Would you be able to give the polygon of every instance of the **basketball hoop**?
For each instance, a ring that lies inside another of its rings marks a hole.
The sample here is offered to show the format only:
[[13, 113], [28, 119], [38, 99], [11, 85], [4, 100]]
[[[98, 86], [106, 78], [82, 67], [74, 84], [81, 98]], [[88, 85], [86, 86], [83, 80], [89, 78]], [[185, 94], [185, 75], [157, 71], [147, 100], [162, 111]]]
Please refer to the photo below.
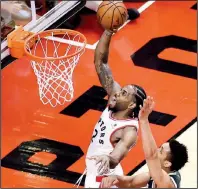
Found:
[[72, 100], [74, 91], [72, 77], [74, 69], [78, 62], [80, 57], [84, 52], [86, 43], [86, 39], [84, 35], [76, 31], [64, 29], [55, 29], [51, 30], [45, 31], [31, 35], [24, 41], [24, 52], [28, 57], [31, 61], [31, 65], [37, 78], [37, 84], [38, 82], [40, 100], [41, 100], [43, 104], [49, 104], [53, 107], [58, 105], [62, 105], [66, 102]]

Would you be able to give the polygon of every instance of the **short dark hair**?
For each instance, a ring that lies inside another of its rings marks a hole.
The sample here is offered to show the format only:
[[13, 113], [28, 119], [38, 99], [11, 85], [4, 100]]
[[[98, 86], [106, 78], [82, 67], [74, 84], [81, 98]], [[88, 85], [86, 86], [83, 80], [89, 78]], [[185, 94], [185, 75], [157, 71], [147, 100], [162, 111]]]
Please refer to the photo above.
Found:
[[146, 93], [143, 88], [137, 85], [133, 85], [132, 83], [132, 85], [135, 89], [136, 90], [135, 99], [136, 106], [133, 110], [134, 116], [135, 117], [137, 118], [140, 110], [140, 105], [144, 106], [143, 105], [144, 99], [148, 98], [147, 97]]
[[181, 169], [185, 164], [186, 163], [188, 162], [188, 151], [186, 146], [173, 139], [169, 142], [169, 144], [171, 151], [170, 162], [172, 163], [171, 168], [170, 166], [171, 171], [177, 171]]

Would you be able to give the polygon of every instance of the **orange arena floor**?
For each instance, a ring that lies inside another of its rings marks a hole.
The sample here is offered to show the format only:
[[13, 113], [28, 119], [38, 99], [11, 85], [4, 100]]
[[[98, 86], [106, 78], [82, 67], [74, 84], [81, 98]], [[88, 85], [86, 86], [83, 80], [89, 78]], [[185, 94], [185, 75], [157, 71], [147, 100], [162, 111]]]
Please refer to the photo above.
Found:
[[[35, 75], [27, 57], [14, 61], [2, 70], [2, 168], [2, 188], [14, 187], [18, 188], [37, 187], [46, 188], [58, 187], [63, 188], [72, 187], [78, 177], [83, 173], [85, 166], [84, 158], [91, 138], [94, 125], [98, 120], [106, 102], [106, 96], [99, 83], [93, 62], [94, 54], [93, 50], [87, 48], [75, 70], [73, 78], [75, 92], [73, 100], [65, 105], [53, 108], [48, 105], [43, 105], [39, 98], [38, 87]], [[158, 146], [165, 142], [189, 125], [196, 117], [196, 106], [197, 102], [196, 93], [196, 80], [195, 76], [196, 62], [196, 10], [190, 8], [197, 2], [193, 1], [186, 2], [182, 1], [156, 2], [143, 12], [140, 18], [131, 22], [113, 36], [110, 49], [109, 63], [116, 80], [122, 85], [133, 83], [142, 86], [150, 96], [153, 96], [156, 102], [155, 112], [151, 121], [151, 127]], [[99, 40], [102, 30], [96, 22], [95, 14], [83, 15], [81, 24], [76, 30], [82, 32], [87, 38], [89, 44], [93, 44]], [[140, 134], [137, 144], [122, 162], [125, 174], [133, 171], [144, 159]], [[126, 3], [127, 7], [139, 7], [144, 3]], [[146, 48], [150, 48], [150, 54], [146, 54]], [[156, 49], [160, 50], [155, 57]], [[165, 64], [161, 68], [158, 63]], [[66, 149], [66, 155], [61, 154]], [[156, 42], [156, 38], [162, 39]]]

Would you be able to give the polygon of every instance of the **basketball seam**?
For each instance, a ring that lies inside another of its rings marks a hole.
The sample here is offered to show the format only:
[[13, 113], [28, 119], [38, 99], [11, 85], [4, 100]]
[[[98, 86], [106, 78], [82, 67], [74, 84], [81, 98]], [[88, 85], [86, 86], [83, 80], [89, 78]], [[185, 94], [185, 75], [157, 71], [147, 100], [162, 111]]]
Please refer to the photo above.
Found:
[[122, 19], [122, 24], [124, 24], [124, 21], [123, 16], [120, 11], [118, 7], [116, 7], [120, 14]]
[[[125, 9], [127, 13], [127, 8], [126, 8], [122, 6], [116, 6], [116, 8], [120, 8], [118, 7]], [[118, 3], [119, 3], [121, 2], [113, 3], [115, 2], [111, 2], [115, 5]]]
[[[126, 10], [126, 12], [127, 12], [127, 9], [125, 7], [122, 7], [122, 6], [117, 6], [117, 8], [122, 8]], [[121, 11], [118, 9], [119, 11]], [[123, 24], [125, 24], [123, 23]], [[127, 13], [128, 14], [128, 13]], [[121, 15], [122, 16], [122, 15]]]
[[[121, 16], [122, 20], [122, 24], [124, 24], [123, 16], [122, 15], [119, 9], [117, 8], [120, 6], [116, 6], [116, 3], [112, 2], [116, 7], [116, 8], [119, 12]], [[117, 3], [119, 3], [118, 1]]]
[[125, 9], [127, 12], [127, 9], [126, 8], [121, 6], [117, 6], [117, 9], [119, 7]]
[[99, 6], [98, 10], [96, 11], [99, 11], [99, 9], [107, 5], [111, 4], [111, 2], [110, 2], [107, 4]]
[[116, 9], [116, 6], [113, 11], [111, 23], [111, 25], [110, 29], [113, 29], [112, 26], [114, 19], [114, 13]]
[[[118, 8], [119, 7], [124, 8], [127, 12], [127, 8], [122, 6], [115, 6]], [[119, 3], [123, 3], [121, 2], [115, 2], [117, 3], [111, 2], [115, 5]]]
[[113, 3], [113, 5], [107, 9], [103, 15], [100, 20], [101, 25], [102, 24], [102, 20], [105, 15], [111, 7], [115, 5]]

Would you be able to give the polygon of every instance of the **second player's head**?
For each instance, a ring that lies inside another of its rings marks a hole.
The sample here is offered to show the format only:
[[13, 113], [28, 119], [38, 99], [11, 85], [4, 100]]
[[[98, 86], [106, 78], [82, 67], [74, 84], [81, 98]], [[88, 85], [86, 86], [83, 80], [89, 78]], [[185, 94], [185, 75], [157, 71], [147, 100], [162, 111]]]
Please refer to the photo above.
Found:
[[165, 143], [159, 148], [158, 153], [158, 157], [159, 157], [162, 168], [166, 171], [177, 171], [181, 169], [188, 161], [188, 152], [186, 146], [182, 144], [175, 140], [171, 140], [169, 143]]
[[110, 108], [115, 111], [128, 111], [131, 116], [138, 117], [139, 110], [140, 110], [139, 106], [144, 104], [143, 103], [144, 99], [146, 99], [146, 94], [143, 88], [139, 86], [135, 85], [129, 85], [125, 86], [119, 91], [115, 94], [110, 105]]

